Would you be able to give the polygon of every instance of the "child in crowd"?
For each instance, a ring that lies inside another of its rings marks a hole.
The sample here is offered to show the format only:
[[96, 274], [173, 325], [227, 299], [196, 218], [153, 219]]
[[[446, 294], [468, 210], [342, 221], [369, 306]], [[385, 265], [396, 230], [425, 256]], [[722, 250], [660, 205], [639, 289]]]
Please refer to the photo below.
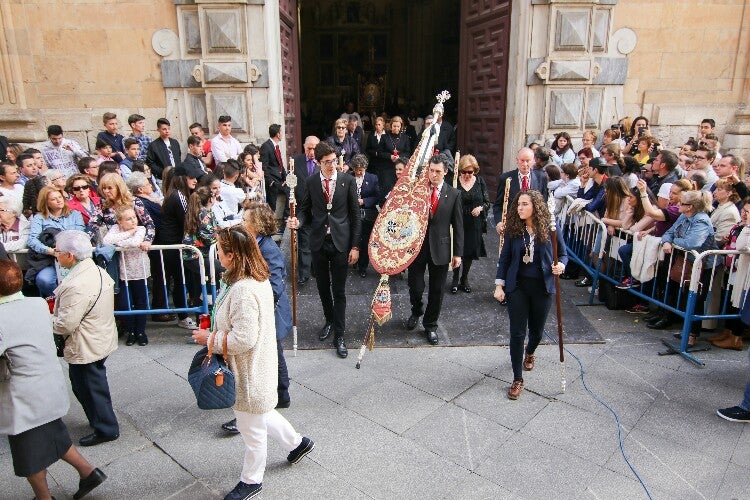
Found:
[[[206, 273], [208, 271], [208, 257], [210, 248], [216, 241], [216, 236], [219, 226], [212, 209], [215, 199], [211, 189], [207, 187], [198, 187], [189, 197], [185, 219], [185, 230], [183, 244], [195, 246], [200, 250], [204, 261]], [[185, 269], [188, 274], [188, 287], [192, 306], [200, 305], [201, 291], [201, 284], [199, 264], [195, 254], [190, 252], [183, 252], [182, 255], [185, 262]]]
[[117, 161], [112, 157], [113, 151], [111, 145], [103, 139], [97, 139], [95, 146], [97, 151], [98, 155], [95, 159], [96, 164], [99, 165], [105, 161]]
[[140, 153], [140, 146], [137, 140], [132, 138], [124, 139], [125, 158], [120, 163], [120, 172], [126, 181], [132, 172], [133, 163], [138, 160]]
[[[130, 206], [125, 205], [118, 207], [115, 211], [117, 224], [111, 226], [103, 240], [105, 244], [118, 246], [123, 249], [120, 253], [120, 277], [119, 310], [143, 310], [148, 309], [147, 291], [147, 280], [150, 276], [150, 263], [146, 252], [138, 248], [145, 241], [146, 228], [139, 225], [135, 210]], [[136, 342], [141, 346], [148, 345], [148, 339], [145, 332], [146, 314], [142, 315], [124, 315], [123, 322], [126, 334], [126, 345], [131, 346]]]

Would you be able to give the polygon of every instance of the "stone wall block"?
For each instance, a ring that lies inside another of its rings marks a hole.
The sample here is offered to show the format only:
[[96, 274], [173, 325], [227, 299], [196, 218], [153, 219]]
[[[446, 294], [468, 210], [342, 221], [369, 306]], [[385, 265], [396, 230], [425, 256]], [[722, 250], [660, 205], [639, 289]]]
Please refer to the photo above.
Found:
[[609, 34], [609, 28], [610, 10], [599, 10], [594, 13], [594, 21], [592, 27], [592, 49], [599, 52], [606, 51]]
[[555, 33], [554, 50], [559, 51], [586, 51], [588, 48], [589, 36], [590, 10], [558, 10], [557, 15]]
[[244, 37], [243, 35], [244, 31], [242, 25], [244, 17], [240, 9], [215, 9], [211, 8], [205, 10], [207, 38], [205, 42], [207, 45], [207, 52], [212, 54], [227, 53], [240, 53], [245, 51]]
[[165, 88], [192, 88], [199, 87], [202, 85], [193, 77], [193, 70], [196, 64], [196, 60], [192, 59], [184, 60], [169, 60], [165, 59], [161, 61], [162, 77], [162, 83]]
[[247, 105], [247, 97], [245, 92], [221, 92], [219, 93], [212, 93], [210, 96], [213, 113], [213, 116], [228, 115], [232, 117], [233, 128], [240, 132], [248, 132], [248, 122], [247, 117], [250, 112]]
[[581, 122], [584, 103], [584, 89], [552, 89], [549, 95], [549, 113], [548, 128], [552, 129], [581, 128]]
[[626, 82], [628, 73], [628, 59], [623, 57], [597, 57], [594, 62], [599, 66], [600, 70], [599, 74], [592, 80], [592, 83], [602, 85], [622, 85]]
[[601, 122], [603, 99], [604, 94], [602, 89], [588, 89], [584, 124], [585, 128], [598, 128]]
[[231, 83], [249, 83], [248, 68], [246, 62], [205, 62], [203, 66], [204, 82], [208, 84]]
[[550, 62], [550, 67], [549, 80], [578, 80], [585, 81], [589, 80], [591, 72], [591, 61], [587, 60], [559, 60]]
[[202, 51], [202, 43], [198, 10], [183, 10], [181, 11], [184, 33], [185, 35], [182, 41], [184, 45], [183, 50], [188, 54], [200, 55]]

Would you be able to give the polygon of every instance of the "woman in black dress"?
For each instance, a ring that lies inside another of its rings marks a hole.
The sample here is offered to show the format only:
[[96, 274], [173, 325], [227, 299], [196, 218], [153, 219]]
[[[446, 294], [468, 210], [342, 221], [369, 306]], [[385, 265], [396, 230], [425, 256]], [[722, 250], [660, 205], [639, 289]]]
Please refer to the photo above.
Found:
[[[460, 158], [458, 171], [460, 175], [458, 185], [462, 198], [464, 235], [464, 252], [461, 268], [453, 269], [453, 278], [451, 288], [451, 293], [456, 294], [460, 289], [467, 293], [471, 293], [471, 288], [468, 281], [468, 274], [474, 259], [487, 256], [482, 234], [486, 232], [486, 216], [489, 205], [489, 199], [486, 185], [482, 177], [478, 176], [479, 168], [476, 158], [472, 155], [465, 155]], [[459, 270], [461, 272], [459, 283]]]
[[390, 133], [386, 134], [384, 141], [382, 142], [384, 154], [387, 155], [390, 161], [383, 166], [383, 179], [380, 186], [382, 192], [386, 193], [390, 192], [396, 181], [395, 170], [395, 164], [399, 158], [409, 159], [412, 153], [412, 149], [411, 142], [408, 135], [404, 132], [403, 121], [400, 116], [395, 116], [391, 119], [390, 128]]
[[368, 172], [377, 176], [379, 185], [381, 189], [381, 197], [384, 198], [388, 191], [383, 190], [385, 170], [388, 170], [392, 164], [389, 152], [385, 150], [384, 146], [386, 142], [385, 121], [383, 117], [377, 117], [375, 120], [375, 129], [368, 135], [366, 143], [366, 151], [369, 161]]

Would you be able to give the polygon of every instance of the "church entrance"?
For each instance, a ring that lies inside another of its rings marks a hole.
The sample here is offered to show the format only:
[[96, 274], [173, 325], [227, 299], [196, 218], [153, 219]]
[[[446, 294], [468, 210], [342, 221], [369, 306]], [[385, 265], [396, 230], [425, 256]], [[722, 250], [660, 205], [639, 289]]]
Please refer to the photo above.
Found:
[[[346, 109], [348, 102], [363, 116], [385, 112], [389, 115], [408, 115], [412, 108], [421, 118], [429, 113], [435, 102], [435, 95], [445, 88], [455, 97], [458, 89], [459, 29], [460, 3], [453, 0], [424, 0], [407, 2], [391, 0], [372, 1], [346, 0], [299, 0], [300, 58], [299, 70], [303, 135], [315, 134], [324, 137], [331, 135], [333, 123]], [[447, 105], [448, 120], [455, 122], [458, 101], [454, 97]]]
[[392, 0], [282, 0], [280, 4], [285, 111], [288, 144], [293, 151], [300, 151], [305, 136], [313, 134], [323, 138], [331, 135], [334, 121], [349, 107], [358, 111], [363, 117], [386, 113], [391, 116], [398, 114], [405, 118], [412, 112], [421, 117], [429, 114], [435, 102], [435, 95], [445, 89], [454, 97], [446, 103], [446, 119], [457, 126], [459, 150], [476, 156], [493, 194], [503, 152], [511, 1], [492, 0], [413, 0], [405, 3]]

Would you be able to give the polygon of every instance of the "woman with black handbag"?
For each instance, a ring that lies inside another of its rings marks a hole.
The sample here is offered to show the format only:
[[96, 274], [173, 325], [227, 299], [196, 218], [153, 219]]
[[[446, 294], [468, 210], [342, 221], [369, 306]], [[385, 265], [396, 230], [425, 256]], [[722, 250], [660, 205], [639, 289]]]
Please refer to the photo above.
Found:
[[277, 355], [273, 293], [269, 280], [270, 272], [254, 237], [241, 227], [232, 227], [219, 230], [217, 237], [217, 255], [225, 270], [222, 289], [213, 310], [211, 330], [201, 329], [194, 331], [193, 337], [198, 344], [206, 345], [209, 338], [218, 353], [226, 344], [227, 362], [235, 377], [236, 397], [233, 408], [237, 421], [237, 426], [245, 443], [245, 457], [241, 479], [232, 491], [225, 496], [225, 500], [250, 499], [261, 491], [266, 462], [268, 435], [277, 440], [289, 453], [287, 460], [295, 464], [315, 447], [313, 441], [297, 433], [292, 426], [275, 408], [277, 404]]

